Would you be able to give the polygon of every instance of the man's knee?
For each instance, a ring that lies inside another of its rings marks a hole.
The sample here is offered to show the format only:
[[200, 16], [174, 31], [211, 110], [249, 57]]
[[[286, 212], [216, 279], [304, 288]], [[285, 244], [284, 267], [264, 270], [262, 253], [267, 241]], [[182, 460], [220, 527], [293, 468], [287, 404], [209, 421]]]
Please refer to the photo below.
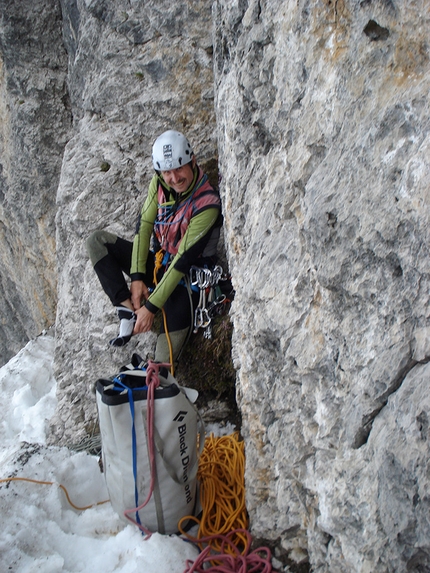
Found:
[[86, 241], [86, 248], [93, 266], [94, 266], [104, 257], [108, 254], [108, 251], [105, 244], [115, 244], [118, 237], [115, 235], [106, 231], [100, 230], [96, 230], [90, 235]]
[[[170, 353], [170, 347], [165, 333], [160, 333], [157, 338], [154, 361], [159, 362], [170, 363], [171, 358]], [[170, 343], [172, 348], [173, 362], [175, 362], [187, 339], [189, 332], [189, 327], [181, 330], [169, 333]]]

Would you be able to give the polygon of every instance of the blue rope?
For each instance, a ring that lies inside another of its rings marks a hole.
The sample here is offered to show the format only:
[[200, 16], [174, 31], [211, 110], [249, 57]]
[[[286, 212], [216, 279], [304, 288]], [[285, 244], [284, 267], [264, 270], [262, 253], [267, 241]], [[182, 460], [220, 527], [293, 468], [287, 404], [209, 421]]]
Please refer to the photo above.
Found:
[[[133, 391], [137, 391], [148, 390], [147, 386], [132, 389], [122, 381], [124, 373], [113, 379], [114, 385], [114, 390], [120, 391], [120, 390], [127, 390], [132, 422], [132, 459], [135, 493], [135, 507], [139, 507], [139, 499], [137, 483], [137, 443], [135, 425], [135, 413]], [[140, 526], [141, 523], [138, 511], [136, 511], [136, 521]]]

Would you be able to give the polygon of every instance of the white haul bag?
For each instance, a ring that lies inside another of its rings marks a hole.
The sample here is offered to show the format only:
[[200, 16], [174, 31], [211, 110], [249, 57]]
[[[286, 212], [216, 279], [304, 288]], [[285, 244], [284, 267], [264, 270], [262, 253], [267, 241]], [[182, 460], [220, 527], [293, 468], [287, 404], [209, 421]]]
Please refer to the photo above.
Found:
[[157, 532], [165, 534], [178, 533], [178, 521], [187, 515], [196, 515], [198, 503], [197, 478], [199, 454], [204, 442], [204, 429], [202, 420], [194, 403], [198, 395], [196, 390], [180, 387], [165, 365], [149, 362], [144, 367], [139, 356], [133, 355], [132, 364], [111, 380], [99, 379], [96, 386], [97, 405], [102, 444], [102, 456], [105, 479], [113, 509], [125, 520], [133, 522], [145, 533]]

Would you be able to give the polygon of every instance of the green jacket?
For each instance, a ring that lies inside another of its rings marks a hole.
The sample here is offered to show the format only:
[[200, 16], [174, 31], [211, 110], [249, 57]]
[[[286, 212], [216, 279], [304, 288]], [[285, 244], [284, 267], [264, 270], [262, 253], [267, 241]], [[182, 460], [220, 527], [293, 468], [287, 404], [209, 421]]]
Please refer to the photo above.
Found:
[[[204, 241], [216, 226], [220, 216], [220, 205], [207, 208], [191, 217], [189, 224], [180, 242], [177, 254], [174, 257], [159, 283], [151, 294], [145, 306], [154, 313], [163, 306], [185, 274], [182, 269], [187, 267], [184, 261], [190, 262], [189, 257], [192, 252], [192, 257], [196, 258], [196, 254], [202, 254], [198, 252], [199, 242]], [[155, 221], [158, 213], [160, 185], [166, 197], [172, 201], [179, 201], [179, 205], [188, 199], [200, 181], [204, 173], [196, 166], [193, 182], [187, 191], [178, 196], [175, 192], [168, 187], [161, 176], [154, 175], [149, 186], [148, 195], [142, 208], [136, 233], [133, 244], [132, 261], [130, 272], [131, 280], [145, 280], [147, 261]]]

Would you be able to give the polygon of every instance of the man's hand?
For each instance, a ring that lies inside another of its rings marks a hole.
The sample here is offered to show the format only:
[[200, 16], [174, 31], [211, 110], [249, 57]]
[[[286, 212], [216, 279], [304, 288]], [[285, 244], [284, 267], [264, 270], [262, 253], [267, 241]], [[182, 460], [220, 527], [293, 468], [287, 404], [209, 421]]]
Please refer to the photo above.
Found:
[[141, 308], [143, 302], [147, 300], [149, 296], [149, 291], [145, 283], [141, 280], [131, 281], [130, 289], [131, 293], [131, 299], [134, 310], [136, 311]]
[[137, 317], [133, 332], [134, 336], [136, 334], [150, 331], [152, 327], [155, 315], [151, 312], [144, 306], [134, 311]]

